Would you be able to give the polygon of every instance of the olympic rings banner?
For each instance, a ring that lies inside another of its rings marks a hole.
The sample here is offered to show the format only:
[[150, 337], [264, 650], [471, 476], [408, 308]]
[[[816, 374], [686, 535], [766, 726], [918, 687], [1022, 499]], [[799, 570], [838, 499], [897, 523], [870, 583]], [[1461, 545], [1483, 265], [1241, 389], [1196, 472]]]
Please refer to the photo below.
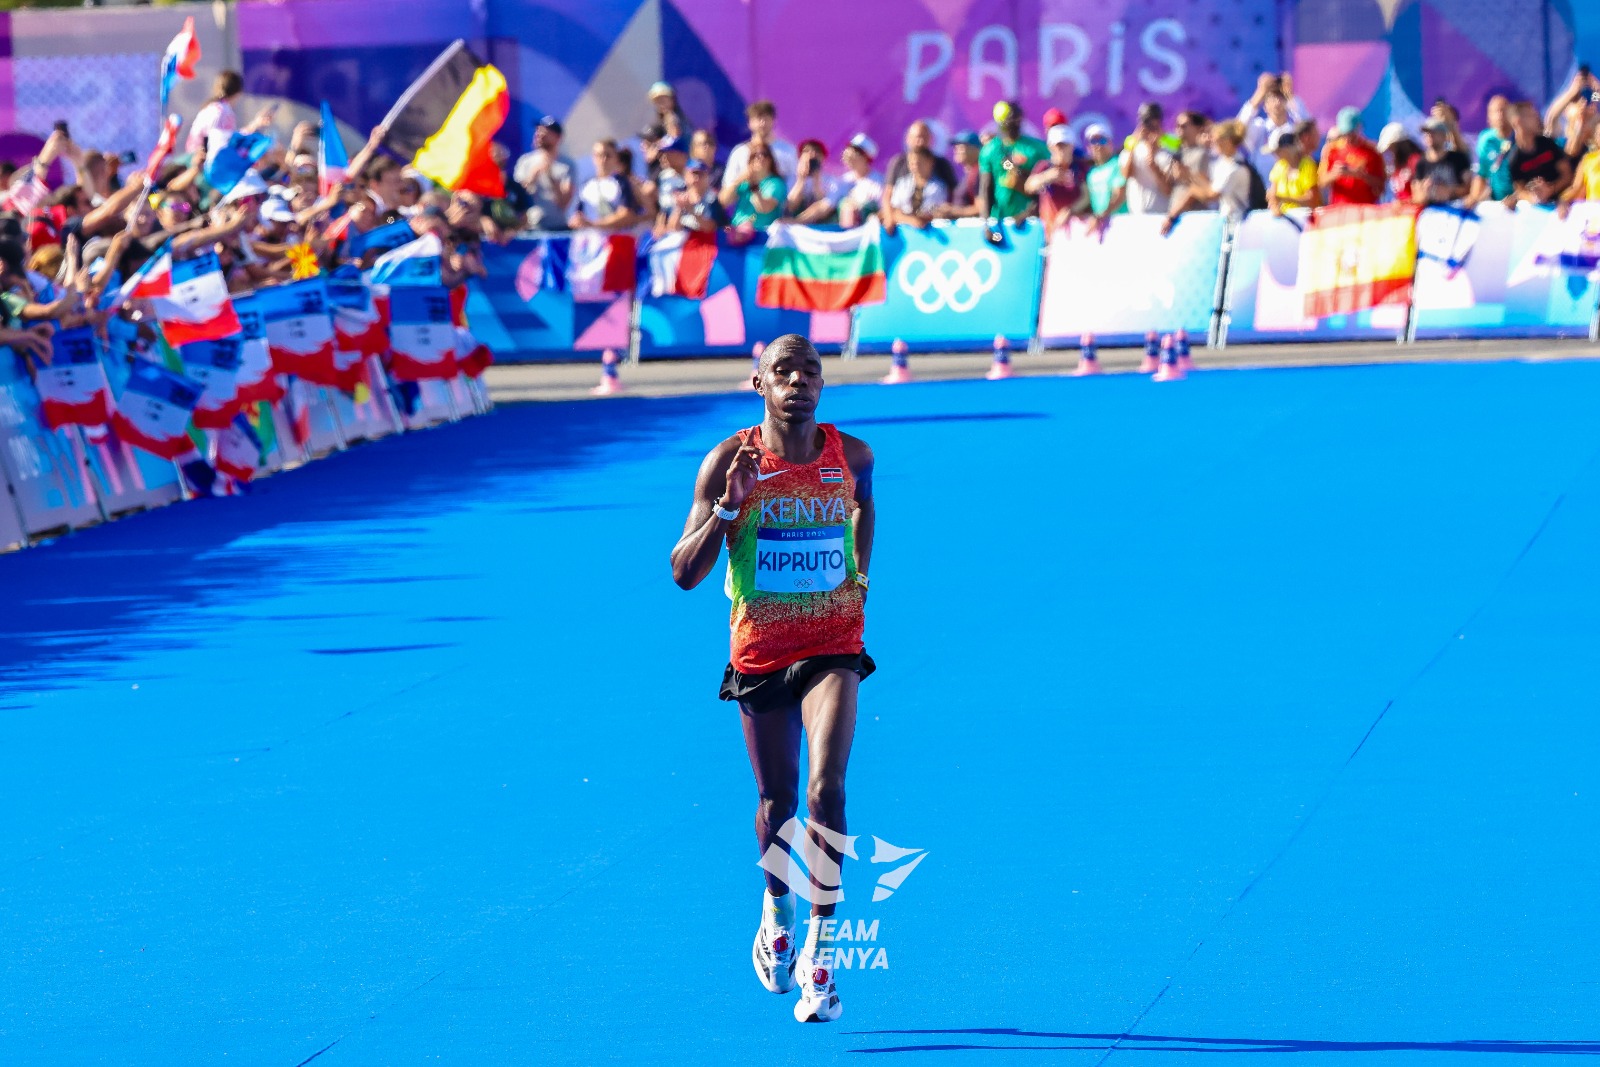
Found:
[[1074, 341], [1086, 331], [1112, 342], [1142, 339], [1147, 331], [1169, 332], [1182, 327], [1195, 337], [1206, 337], [1214, 311], [1225, 220], [1216, 212], [1192, 212], [1181, 215], [1167, 236], [1161, 234], [1163, 215], [1116, 215], [1101, 230], [1085, 220], [1074, 220], [1057, 232], [1050, 246], [1039, 332], [1044, 339]]
[[857, 342], [863, 348], [886, 346], [899, 338], [913, 348], [942, 348], [987, 347], [1001, 332], [1015, 343], [1024, 344], [1033, 336], [1038, 314], [1038, 297], [1044, 244], [1043, 225], [1035, 218], [1016, 225], [1009, 223], [994, 231], [998, 240], [991, 243], [978, 219], [935, 224], [919, 229], [903, 226], [882, 239], [888, 280], [886, 302], [858, 309]]

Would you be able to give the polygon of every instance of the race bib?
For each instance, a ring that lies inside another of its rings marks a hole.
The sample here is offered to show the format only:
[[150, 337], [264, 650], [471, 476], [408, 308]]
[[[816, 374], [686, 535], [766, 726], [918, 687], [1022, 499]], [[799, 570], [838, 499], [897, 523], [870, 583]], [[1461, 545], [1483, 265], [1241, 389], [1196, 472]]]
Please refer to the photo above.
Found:
[[811, 593], [832, 591], [846, 579], [845, 540], [843, 525], [817, 528], [795, 529], [760, 527], [757, 532], [755, 587], [758, 592], [785, 593]]

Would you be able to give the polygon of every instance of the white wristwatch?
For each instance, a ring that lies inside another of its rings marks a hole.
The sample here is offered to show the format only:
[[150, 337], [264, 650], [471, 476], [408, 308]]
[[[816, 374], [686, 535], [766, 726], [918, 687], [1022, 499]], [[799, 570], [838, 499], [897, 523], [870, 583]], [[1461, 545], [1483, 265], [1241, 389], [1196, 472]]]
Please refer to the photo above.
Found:
[[739, 513], [738, 509], [730, 510], [724, 509], [719, 502], [714, 502], [714, 514], [719, 518], [725, 521], [733, 521], [738, 517]]

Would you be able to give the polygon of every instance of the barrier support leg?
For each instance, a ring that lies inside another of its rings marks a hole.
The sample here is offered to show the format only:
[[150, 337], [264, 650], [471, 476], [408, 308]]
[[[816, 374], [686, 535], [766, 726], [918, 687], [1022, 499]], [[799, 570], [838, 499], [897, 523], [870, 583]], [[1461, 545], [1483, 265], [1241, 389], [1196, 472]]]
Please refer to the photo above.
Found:
[[15, 488], [17, 480], [11, 470], [7, 458], [8, 448], [0, 448], [0, 485], [4, 490], [16, 517], [18, 529], [22, 538], [21, 544], [25, 547], [31, 547], [32, 541], [28, 524]]
[[1218, 275], [1213, 304], [1213, 309], [1207, 332], [1207, 347], [1217, 349], [1226, 348], [1227, 327], [1231, 317], [1230, 281], [1231, 259], [1237, 225], [1234, 220], [1230, 219], [1225, 224], [1224, 236], [1219, 253]]
[[1041, 356], [1045, 350], [1042, 335], [1042, 313], [1047, 271], [1048, 252], [1051, 234], [1046, 230], [1043, 245], [1040, 250], [1041, 266], [1034, 308], [1034, 324], [1027, 348], [1028, 356]]
[[[1416, 275], [1416, 261], [1414, 261], [1413, 270], [1412, 288], [1405, 307], [1405, 313], [1404, 328], [1401, 335], [1396, 341], [1401, 344], [1409, 345], [1414, 343], [1416, 338], [1415, 283]], [[1420, 260], [1420, 252], [1417, 259]]]
[[845, 360], [853, 360], [857, 358], [858, 335], [859, 329], [859, 311], [858, 307], [851, 307], [849, 314], [849, 325], [846, 339], [841, 351], [841, 358]]
[[628, 339], [627, 350], [627, 360], [630, 365], [635, 365], [639, 364], [642, 341], [641, 323], [642, 319], [642, 303], [638, 297], [637, 287], [630, 294]]
[[326, 388], [319, 387], [318, 391], [328, 412], [340, 450], [346, 450], [350, 444], [338, 415], [337, 408]]
[[106, 506], [105, 499], [106, 488], [97, 475], [89, 458], [89, 449], [82, 435], [82, 428], [74, 425], [71, 429], [70, 440], [74, 456], [82, 469], [85, 487], [94, 496], [97, 509], [101, 516], [102, 522], [110, 521], [112, 517]]

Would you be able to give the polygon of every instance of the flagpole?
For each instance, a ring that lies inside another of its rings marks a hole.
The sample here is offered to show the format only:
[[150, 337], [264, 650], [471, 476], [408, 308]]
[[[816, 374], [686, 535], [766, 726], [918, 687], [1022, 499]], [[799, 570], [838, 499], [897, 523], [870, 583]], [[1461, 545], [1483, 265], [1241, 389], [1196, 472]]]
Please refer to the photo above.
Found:
[[407, 107], [421, 86], [427, 82], [433, 74], [448, 62], [458, 50], [463, 50], [467, 47], [464, 39], [458, 38], [443, 50], [421, 75], [411, 83], [401, 95], [382, 121], [381, 126], [387, 131], [394, 121]]

